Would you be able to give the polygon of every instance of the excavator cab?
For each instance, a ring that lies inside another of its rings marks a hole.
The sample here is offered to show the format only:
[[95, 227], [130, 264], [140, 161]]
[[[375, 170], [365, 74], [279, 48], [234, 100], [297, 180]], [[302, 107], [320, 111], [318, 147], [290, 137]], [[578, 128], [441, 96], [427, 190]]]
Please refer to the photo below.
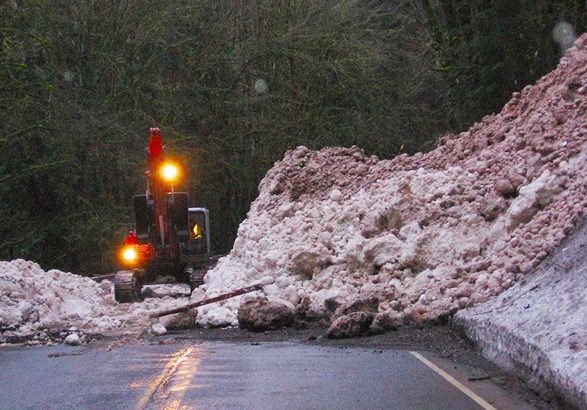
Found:
[[199, 207], [193, 207], [188, 209], [189, 239], [180, 245], [181, 258], [186, 267], [186, 272], [189, 276], [191, 288], [193, 289], [203, 284], [203, 279], [207, 270], [206, 268], [209, 261], [211, 252], [210, 239], [209, 214], [208, 209]]
[[188, 209], [188, 217], [189, 239], [182, 243], [182, 258], [186, 263], [199, 264], [207, 261], [210, 255], [209, 215], [209, 211], [205, 208], [196, 207]]

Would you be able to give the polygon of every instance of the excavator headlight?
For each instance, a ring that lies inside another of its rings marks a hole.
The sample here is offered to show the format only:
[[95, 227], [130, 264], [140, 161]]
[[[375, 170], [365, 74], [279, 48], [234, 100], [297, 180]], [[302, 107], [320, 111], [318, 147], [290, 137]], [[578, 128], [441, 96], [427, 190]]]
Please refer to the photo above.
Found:
[[160, 171], [160, 175], [164, 180], [168, 182], [172, 182], [176, 180], [179, 176], [179, 169], [177, 165], [170, 163], [165, 163], [161, 166]]
[[138, 258], [138, 254], [137, 250], [132, 247], [125, 247], [122, 251], [122, 260], [127, 263], [131, 264], [136, 262]]

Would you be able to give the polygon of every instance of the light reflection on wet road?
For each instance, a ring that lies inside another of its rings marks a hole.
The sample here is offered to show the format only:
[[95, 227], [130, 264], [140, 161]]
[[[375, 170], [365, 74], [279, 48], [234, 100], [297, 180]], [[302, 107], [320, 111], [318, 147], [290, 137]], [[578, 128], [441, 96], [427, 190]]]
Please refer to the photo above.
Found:
[[[374, 408], [397, 409], [478, 409], [482, 407], [407, 351], [361, 349], [357, 348], [344, 349], [284, 343], [267, 343], [260, 345], [212, 342], [199, 342], [167, 345], [130, 345], [109, 351], [99, 348], [69, 348], [64, 346], [24, 348], [0, 348], [0, 408], [82, 408], [101, 409], [154, 408], [177, 409], [189, 408], [312, 409], [341, 409]], [[69, 353], [60, 357], [48, 357], [49, 353]]]

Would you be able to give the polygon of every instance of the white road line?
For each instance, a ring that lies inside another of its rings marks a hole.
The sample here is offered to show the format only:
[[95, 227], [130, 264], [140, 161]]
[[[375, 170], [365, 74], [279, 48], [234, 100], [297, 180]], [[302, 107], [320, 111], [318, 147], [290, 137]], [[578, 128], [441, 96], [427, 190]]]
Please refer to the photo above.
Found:
[[475, 393], [469, 389], [449, 374], [440, 368], [420, 354], [414, 351], [410, 351], [411, 354], [454, 386], [474, 401], [484, 409], [487, 410], [497, 410], [497, 409]]

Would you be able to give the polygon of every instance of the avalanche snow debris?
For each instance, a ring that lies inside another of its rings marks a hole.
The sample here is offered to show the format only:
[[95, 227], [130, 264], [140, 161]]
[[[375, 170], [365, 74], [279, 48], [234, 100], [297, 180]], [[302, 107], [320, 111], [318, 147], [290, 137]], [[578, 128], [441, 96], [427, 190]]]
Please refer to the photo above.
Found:
[[[287, 301], [296, 306], [296, 315], [316, 318], [333, 316], [326, 300], [342, 304], [367, 296], [376, 296], [380, 301], [375, 328], [392, 328], [406, 321], [418, 322], [435, 321], [466, 307], [484, 302], [507, 289], [538, 265], [570, 232], [587, 207], [587, 55], [587, 35], [582, 35], [561, 60], [557, 68], [533, 85], [515, 93], [500, 113], [485, 117], [464, 133], [444, 136], [435, 150], [410, 156], [403, 154], [389, 161], [367, 156], [358, 148], [326, 148], [314, 152], [303, 146], [290, 151], [270, 169], [259, 185], [259, 195], [239, 228], [233, 251], [205, 276], [206, 296], [243, 286], [265, 276], [275, 277], [276, 285], [265, 288], [267, 296]], [[243, 299], [237, 298], [226, 302], [202, 308], [197, 321], [204, 326], [236, 325], [236, 313]]]
[[161, 336], [166, 334], [167, 333], [167, 329], [166, 328], [163, 324], [159, 323], [156, 323], [151, 326], [151, 332], [156, 336]]
[[11, 326], [17, 330], [19, 334], [32, 333], [37, 330], [61, 328], [65, 328], [72, 323], [78, 323], [83, 327], [88, 327], [106, 329], [115, 327], [120, 323], [115, 319], [109, 317], [108, 307], [114, 304], [110, 291], [105, 289], [90, 279], [56, 270], [43, 271], [37, 263], [23, 260], [15, 260], [10, 262], [0, 261], [0, 329], [4, 326]]
[[[287, 152], [259, 184], [259, 196], [240, 227], [232, 252], [207, 274], [204, 285], [192, 293], [192, 299], [209, 297], [259, 281], [269, 285], [247, 297], [261, 297], [295, 310], [296, 318], [333, 318], [332, 338], [392, 329], [406, 322], [418, 323], [437, 320], [466, 307], [477, 305], [513, 286], [551, 253], [572, 231], [587, 209], [587, 35], [582, 35], [561, 60], [557, 69], [513, 96], [500, 113], [486, 117], [459, 135], [446, 135], [434, 151], [386, 160], [365, 156], [359, 148], [327, 148], [314, 152], [303, 146]], [[112, 298], [112, 284], [107, 281], [98, 284], [87, 278], [55, 270], [44, 271], [34, 261], [0, 261], [0, 340], [35, 334], [43, 341], [58, 329], [63, 338], [84, 332], [101, 332], [125, 325], [142, 324], [149, 311], [176, 307], [184, 303], [168, 296], [131, 304], [117, 304]], [[237, 312], [245, 298], [241, 296], [217, 304], [200, 307], [198, 312], [154, 324], [153, 332], [168, 325], [188, 326], [195, 320], [200, 326], [238, 326]], [[573, 353], [555, 362], [562, 365], [575, 358], [572, 372], [583, 372], [584, 350], [576, 336], [568, 344]], [[370, 298], [378, 301], [376, 309], [343, 310]], [[558, 339], [554, 336], [547, 338], [555, 354]], [[553, 336], [567, 330], [554, 328]], [[560, 308], [559, 315], [573, 307]]]
[[76, 333], [72, 333], [65, 338], [64, 343], [69, 345], [76, 346], [80, 345], [81, 343], [79, 335]]
[[[0, 340], [25, 340], [37, 337], [45, 341], [49, 341], [47, 334], [67, 328], [67, 332], [58, 338], [74, 339], [76, 333], [81, 343], [84, 336], [79, 336], [78, 328], [93, 333], [101, 333], [126, 325], [139, 324], [146, 319], [149, 312], [160, 309], [168, 309], [185, 304], [184, 299], [176, 299], [168, 295], [160, 298], [149, 298], [142, 302], [130, 304], [118, 304], [113, 299], [112, 281], [104, 281], [99, 284], [88, 278], [56, 270], [45, 271], [36, 263], [23, 260], [14, 260], [10, 262], [0, 260]], [[166, 318], [162, 323], [172, 329], [193, 327], [198, 312], [194, 311]], [[177, 284], [169, 288], [170, 294], [178, 293]], [[148, 327], [148, 319], [143, 325]], [[186, 293], [182, 287], [181, 292]]]

